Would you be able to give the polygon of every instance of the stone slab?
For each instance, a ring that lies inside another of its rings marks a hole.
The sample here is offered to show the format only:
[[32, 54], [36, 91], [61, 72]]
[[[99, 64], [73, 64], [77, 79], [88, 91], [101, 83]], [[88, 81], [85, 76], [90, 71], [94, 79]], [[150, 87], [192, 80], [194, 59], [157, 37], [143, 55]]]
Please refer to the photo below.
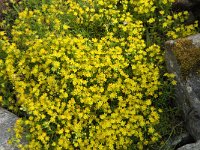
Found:
[[198, 142], [185, 145], [177, 149], [178, 150], [200, 150], [200, 141], [198, 141]]
[[13, 136], [13, 132], [8, 132], [8, 128], [11, 128], [12, 129], [15, 123], [18, 118], [17, 116], [10, 112], [0, 107], [0, 150], [15, 150], [17, 149], [7, 143], [8, 139]]

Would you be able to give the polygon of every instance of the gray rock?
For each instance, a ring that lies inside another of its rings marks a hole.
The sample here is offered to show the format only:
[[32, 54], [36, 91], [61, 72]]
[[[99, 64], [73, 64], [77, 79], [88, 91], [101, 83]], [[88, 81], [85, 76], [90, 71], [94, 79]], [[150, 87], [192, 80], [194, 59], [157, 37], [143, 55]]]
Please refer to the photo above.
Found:
[[178, 150], [200, 150], [200, 141], [198, 141], [198, 142], [190, 144], [185, 145], [177, 149]]
[[188, 143], [194, 142], [194, 140], [191, 136], [190, 134], [186, 133], [182, 133], [182, 134], [171, 139], [171, 144], [170, 142], [171, 147], [179, 147]]
[[190, 143], [195, 142], [194, 140], [189, 133], [186, 132], [179, 135], [174, 137], [170, 137], [166, 142], [166, 144], [161, 147], [160, 146], [160, 150], [170, 150], [174, 149], [173, 150], [177, 148], [187, 144]]
[[15, 148], [7, 143], [8, 139], [12, 137], [13, 136], [13, 132], [8, 132], [8, 128], [11, 128], [12, 129], [15, 123], [18, 118], [17, 116], [10, 112], [0, 107], [0, 150], [14, 150]]
[[166, 51], [165, 56], [168, 72], [176, 74], [175, 78], [177, 82], [177, 84], [175, 87], [176, 104], [181, 109], [183, 113], [183, 117], [186, 123], [186, 127], [188, 131], [191, 135], [196, 141], [200, 139], [200, 71], [200, 34], [190, 36], [184, 39], [173, 40], [169, 41], [166, 42]]

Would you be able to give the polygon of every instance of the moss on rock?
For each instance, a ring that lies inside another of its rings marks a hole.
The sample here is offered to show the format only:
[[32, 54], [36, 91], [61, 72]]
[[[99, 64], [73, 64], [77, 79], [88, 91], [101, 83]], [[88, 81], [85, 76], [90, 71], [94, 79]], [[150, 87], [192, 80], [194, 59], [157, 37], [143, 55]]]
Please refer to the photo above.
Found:
[[181, 69], [181, 73], [183, 76], [184, 77], [188, 76], [190, 72], [198, 72], [200, 69], [200, 48], [196, 47], [192, 42], [191, 40], [185, 39], [179, 39], [181, 40], [177, 40], [172, 50], [174, 53], [177, 59]]

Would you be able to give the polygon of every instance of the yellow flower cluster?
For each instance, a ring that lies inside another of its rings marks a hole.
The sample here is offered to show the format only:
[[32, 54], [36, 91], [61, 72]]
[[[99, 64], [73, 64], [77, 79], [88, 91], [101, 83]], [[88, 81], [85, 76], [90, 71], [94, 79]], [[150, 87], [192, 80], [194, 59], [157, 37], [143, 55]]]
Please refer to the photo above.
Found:
[[[38, 148], [38, 141], [43, 145], [45, 149], [52, 147], [68, 149], [74, 147], [86, 148], [90, 149], [99, 147], [114, 149], [115, 144], [117, 149], [126, 148], [131, 142], [130, 137], [134, 136], [140, 139], [139, 144], [148, 143], [144, 133], [145, 128], [151, 129], [148, 135], [156, 140], [159, 136], [152, 127], [158, 122], [159, 118], [155, 108], [151, 104], [151, 97], [158, 88], [159, 84], [159, 69], [153, 64], [147, 64], [147, 60], [146, 55], [152, 56], [159, 55], [161, 49], [157, 46], [148, 47], [145, 51], [145, 44], [140, 40], [129, 37], [126, 42], [122, 39], [115, 39], [111, 33], [99, 40], [95, 39], [90, 40], [81, 36], [77, 37], [58, 35], [48, 33], [44, 38], [37, 39], [33, 39], [31, 44], [26, 51], [21, 51], [11, 44], [5, 46], [11, 52], [7, 52], [10, 58], [6, 59], [5, 63], [8, 68], [6, 72], [14, 86], [22, 110], [26, 111], [30, 116], [24, 123], [29, 129], [32, 139], [28, 146], [24, 146], [28, 149], [41, 149], [41, 144]], [[49, 143], [52, 134], [58, 137], [53, 143]], [[15, 66], [14, 61], [18, 58], [17, 66], [12, 68], [11, 66]], [[132, 60], [124, 57], [123, 54], [133, 58]], [[123, 41], [126, 49], [120, 46]], [[146, 101], [144, 97], [150, 97]], [[130, 72], [126, 72], [127, 68]], [[19, 53], [12, 53], [15, 51]]]
[[[160, 70], [159, 65], [163, 64], [163, 54], [155, 39], [151, 41], [145, 34], [150, 31], [146, 24], [160, 23], [159, 28], [166, 28], [163, 22], [167, 17], [167, 12], [160, 12], [160, 19], [156, 19], [152, 14], [156, 15], [155, 9], [161, 5], [171, 5], [171, 1], [167, 0], [158, 5], [156, 0], [122, 0], [101, 0], [97, 1], [91, 0], [51, 0], [48, 4], [44, 4], [40, 7], [36, 9], [31, 9], [27, 8], [19, 13], [11, 32], [11, 40], [5, 37], [4, 32], [0, 32], [0, 52], [6, 53], [6, 59], [0, 59], [1, 72], [0, 77], [9, 81], [12, 85], [15, 96], [10, 96], [8, 101], [12, 104], [15, 102], [28, 117], [18, 121], [15, 130], [17, 139], [21, 137], [22, 131], [26, 132], [29, 143], [25, 145], [18, 144], [21, 149], [54, 149], [58, 150], [65, 149], [127, 149], [131, 144], [135, 144], [138, 149], [142, 149], [146, 146], [155, 143], [160, 137], [159, 133], [155, 130], [155, 125], [159, 123], [159, 113], [161, 110], [154, 107], [153, 100], [158, 97], [158, 90], [161, 85], [160, 78]], [[194, 32], [194, 26], [191, 25], [185, 33], [181, 33], [186, 26], [174, 27], [174, 32], [178, 35], [186, 35]], [[167, 25], [172, 23], [179, 18], [175, 18], [168, 20]], [[169, 31], [169, 36], [175, 37]], [[146, 16], [139, 18], [141, 14]], [[11, 105], [9, 109], [15, 109]]]

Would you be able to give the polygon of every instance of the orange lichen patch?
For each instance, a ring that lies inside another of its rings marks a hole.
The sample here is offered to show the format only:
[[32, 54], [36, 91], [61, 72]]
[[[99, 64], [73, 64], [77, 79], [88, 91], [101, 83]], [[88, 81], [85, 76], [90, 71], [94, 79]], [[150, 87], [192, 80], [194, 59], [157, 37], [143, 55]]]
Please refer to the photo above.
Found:
[[178, 62], [179, 63], [181, 68], [181, 72], [183, 76], [184, 77], [185, 77], [191, 72], [196, 71], [200, 68], [199, 63], [200, 65], [200, 48], [196, 47], [192, 42], [191, 40], [185, 39], [180, 39], [182, 40], [177, 40], [174, 47], [173, 46], [172, 50], [177, 58]]

